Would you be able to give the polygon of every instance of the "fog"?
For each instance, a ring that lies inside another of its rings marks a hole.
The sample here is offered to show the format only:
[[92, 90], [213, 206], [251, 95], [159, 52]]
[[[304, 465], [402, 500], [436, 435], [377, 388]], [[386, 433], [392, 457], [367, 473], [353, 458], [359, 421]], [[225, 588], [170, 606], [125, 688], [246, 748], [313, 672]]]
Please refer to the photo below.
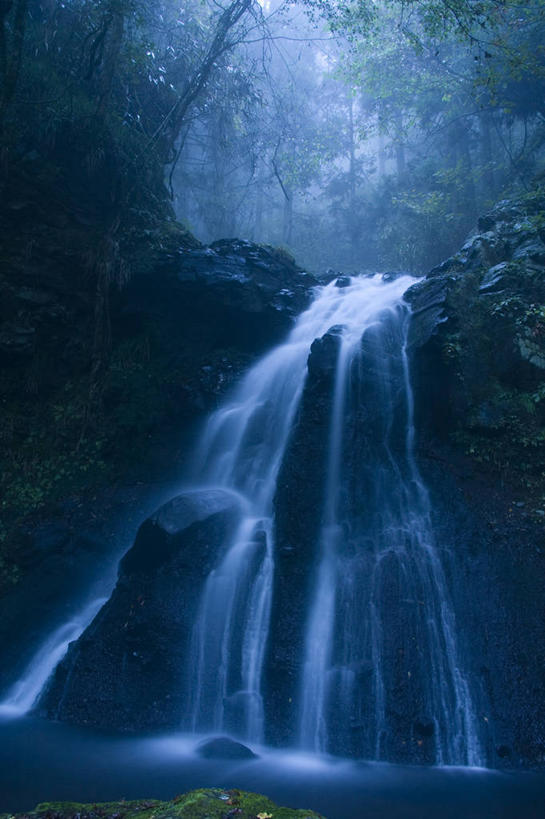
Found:
[[201, 104], [195, 107], [177, 142], [177, 162], [168, 170], [177, 215], [205, 242], [236, 236], [285, 247], [302, 264], [318, 274], [323, 270], [400, 269], [422, 273], [456, 250], [483, 211], [512, 190], [524, 191], [544, 166], [544, 59], [539, 43], [544, 24], [536, 7], [522, 10], [489, 4], [488, 14], [471, 16], [470, 5], [460, 4], [460, 16], [450, 16], [447, 4], [406, 4], [379, 4], [355, 10], [341, 4], [312, 3], [266, 5], [257, 23], [241, 36], [241, 42], [224, 58]]

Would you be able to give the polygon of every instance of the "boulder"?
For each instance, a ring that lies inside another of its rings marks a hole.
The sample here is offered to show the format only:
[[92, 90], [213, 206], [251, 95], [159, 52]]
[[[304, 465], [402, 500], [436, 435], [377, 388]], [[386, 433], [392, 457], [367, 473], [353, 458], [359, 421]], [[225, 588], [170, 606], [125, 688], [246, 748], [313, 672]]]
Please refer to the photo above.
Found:
[[230, 537], [239, 518], [240, 503], [232, 493], [215, 490], [185, 492], [166, 504], [141, 525], [133, 546], [121, 561], [117, 585], [109, 600], [77, 642], [73, 643], [37, 707], [50, 717], [78, 724], [87, 724], [129, 732], [144, 729], [181, 725], [189, 704], [184, 699], [186, 677], [191, 671], [189, 662], [192, 631], [204, 582]]
[[239, 760], [257, 759], [259, 756], [246, 746], [225, 736], [222, 736], [207, 740], [200, 744], [197, 748], [197, 754], [203, 758], [212, 759]]

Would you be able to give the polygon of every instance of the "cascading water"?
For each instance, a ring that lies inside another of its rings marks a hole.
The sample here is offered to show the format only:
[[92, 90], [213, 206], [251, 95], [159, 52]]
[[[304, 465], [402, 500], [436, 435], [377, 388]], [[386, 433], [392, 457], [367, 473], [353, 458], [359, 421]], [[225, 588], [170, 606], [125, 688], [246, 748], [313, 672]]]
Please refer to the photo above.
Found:
[[[335, 748], [350, 749], [356, 736], [356, 746], [372, 759], [391, 759], [402, 737], [433, 737], [436, 763], [477, 765], [482, 762], [474, 710], [467, 681], [460, 669], [454, 619], [444, 573], [433, 533], [429, 496], [419, 474], [414, 455], [413, 404], [406, 347], [410, 315], [407, 307], [398, 302], [379, 314], [370, 328], [358, 323], [340, 334], [331, 418], [328, 461], [318, 565], [306, 633], [305, 657], [300, 688], [300, 743], [318, 752]], [[402, 715], [417, 714], [408, 732]]]
[[[461, 654], [439, 546], [434, 541], [429, 497], [415, 464], [413, 408], [407, 353], [407, 334], [410, 316], [402, 295], [415, 280], [405, 275], [386, 282], [378, 275], [320, 287], [311, 306], [299, 318], [288, 339], [252, 367], [227, 402], [209, 418], [195, 453], [186, 489], [193, 498], [206, 489], [237, 499], [238, 518], [233, 534], [223, 544], [202, 591], [184, 661], [187, 671], [181, 691], [171, 692], [184, 706], [183, 728], [197, 733], [227, 731], [253, 742], [279, 739], [270, 726], [282, 716], [286, 741], [305, 749], [388, 760], [406, 760], [477, 765], [481, 760], [472, 696], [461, 665]], [[282, 541], [282, 526], [275, 518], [279, 497], [289, 484], [283, 471], [297, 429], [314, 424], [314, 441], [325, 442], [325, 457], [312, 479], [323, 501], [295, 514], [313, 522], [298, 564], [300, 585], [293, 616], [299, 622], [278, 639], [279, 587], [292, 588], [279, 555], [298, 552], [299, 544]], [[325, 337], [338, 349], [327, 400], [320, 411], [304, 399], [314, 341]], [[40, 696], [47, 679], [76, 630], [53, 636], [56, 649], [34, 659], [31, 687], [13, 689], [10, 705], [31, 706]], [[290, 667], [281, 684], [274, 678], [278, 664]]]
[[[322, 287], [310, 309], [302, 315], [287, 341], [258, 363], [247, 375], [229, 403], [209, 419], [195, 462], [203, 464], [202, 483], [235, 490], [245, 498], [245, 512], [235, 537], [206, 583], [195, 628], [188, 689], [192, 730], [231, 730], [254, 742], [263, 739], [264, 717], [261, 684], [272, 597], [275, 556], [273, 509], [277, 478], [304, 385], [307, 359], [312, 342], [334, 328], [339, 340], [315, 584], [306, 631], [305, 660], [301, 667], [299, 745], [317, 751], [349, 748], [354, 721], [366, 736], [363, 746], [370, 757], [390, 759], [388, 713], [395, 709], [396, 672], [414, 676], [412, 699], [423, 698], [421, 731], [434, 733], [436, 762], [476, 764], [480, 759], [473, 709], [466, 680], [459, 669], [453, 617], [439, 555], [434, 545], [428, 496], [414, 461], [412, 403], [406, 348], [409, 314], [401, 296], [413, 280], [405, 276], [387, 284], [379, 276], [353, 279], [348, 287]], [[353, 444], [367, 427], [360, 409], [367, 406], [380, 417], [358, 465], [354, 463]], [[415, 653], [414, 670], [405, 670], [391, 651], [404, 640]], [[403, 637], [397, 641], [383, 634], [390, 626], [388, 608], [397, 609], [395, 628]], [[392, 572], [398, 575], [397, 601], [385, 599]], [[399, 600], [411, 600], [412, 612], [399, 612]], [[371, 669], [372, 684], [362, 682], [362, 669]]]
[[62, 625], [53, 632], [35, 654], [21, 678], [13, 684], [0, 704], [0, 716], [13, 716], [24, 715], [34, 706], [55, 668], [65, 655], [70, 643], [79, 637], [106, 601], [107, 597], [95, 598], [70, 620]]
[[387, 285], [378, 277], [355, 280], [349, 288], [338, 288], [332, 284], [320, 290], [313, 304], [300, 318], [286, 342], [274, 350], [250, 370], [228, 404], [212, 415], [206, 427], [195, 458], [194, 475], [201, 464], [200, 484], [224, 488], [240, 493], [245, 498], [245, 512], [234, 539], [207, 581], [194, 633], [188, 692], [192, 730], [219, 730], [234, 727], [240, 735], [255, 741], [263, 737], [263, 709], [261, 691], [261, 678], [269, 621], [274, 568], [274, 539], [273, 504], [277, 477], [294, 417], [304, 386], [307, 359], [312, 342], [337, 324], [362, 328], [386, 305], [398, 300], [412, 280], [407, 276]]

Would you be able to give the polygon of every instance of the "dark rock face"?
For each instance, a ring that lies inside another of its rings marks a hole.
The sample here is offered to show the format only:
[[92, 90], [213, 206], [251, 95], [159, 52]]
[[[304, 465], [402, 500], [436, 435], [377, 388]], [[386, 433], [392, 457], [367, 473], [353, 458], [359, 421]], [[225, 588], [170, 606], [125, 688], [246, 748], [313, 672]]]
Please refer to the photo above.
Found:
[[170, 501], [140, 527], [134, 546], [121, 562], [117, 586], [110, 599], [78, 641], [72, 645], [38, 706], [39, 711], [64, 721], [129, 731], [153, 727], [179, 725], [187, 706], [176, 693], [183, 691], [183, 681], [190, 670], [187, 665], [192, 631], [202, 586], [238, 518], [238, 504], [231, 494], [215, 489], [183, 495]]
[[46, 633], [51, 633], [59, 624], [59, 619], [68, 620], [81, 608], [81, 599], [88, 592], [89, 580], [105, 569], [106, 545], [100, 538], [94, 537], [84, 531], [76, 531], [63, 519], [51, 520], [38, 526], [29, 533], [22, 533], [30, 564], [25, 582], [14, 586], [0, 600], [0, 638], [1, 644], [0, 691], [6, 691], [10, 685], [18, 679]]
[[[539, 198], [532, 202], [525, 203], [501, 202], [479, 222], [479, 228], [486, 224], [486, 229], [470, 237], [460, 252], [432, 270], [426, 278], [408, 291], [407, 298], [412, 306], [415, 319], [412, 330], [412, 344], [418, 348], [426, 343], [441, 323], [451, 320], [451, 328], [441, 328], [441, 335], [448, 334], [464, 321], [462, 310], [469, 307], [475, 323], [480, 312], [490, 315], [499, 311], [505, 320], [503, 328], [512, 332], [514, 362], [528, 361], [530, 357], [521, 347], [521, 340], [531, 334], [521, 311], [515, 315], [509, 301], [518, 297], [521, 309], [543, 300], [545, 272], [545, 245], [538, 215], [545, 203]], [[522, 318], [515, 329], [509, 319]]]
[[318, 283], [313, 277], [301, 270], [286, 251], [241, 240], [221, 240], [206, 248], [190, 249], [184, 247], [162, 259], [159, 280], [150, 278], [145, 271], [130, 281], [126, 292], [124, 311], [127, 315], [145, 314], [160, 309], [164, 315], [165, 307], [176, 310], [178, 321], [185, 320], [186, 332], [213, 333], [216, 345], [247, 350], [253, 357], [280, 338], [289, 328], [294, 317], [298, 315], [309, 302], [311, 289]]
[[18, 553], [24, 569], [23, 577], [0, 597], [0, 691], [4, 692], [20, 677], [45, 638], [62, 624], [74, 618], [82, 608], [82, 602], [90, 593], [101, 597], [104, 578], [115, 574], [116, 561], [129, 546], [143, 517], [150, 513], [160, 502], [157, 490], [147, 485], [124, 488], [110, 488], [94, 496], [86, 503], [73, 498], [57, 505], [44, 520], [32, 520], [18, 528]]
[[524, 204], [503, 201], [481, 221], [488, 229], [471, 237], [458, 254], [442, 264], [407, 293], [414, 315], [411, 338], [414, 355], [414, 373], [416, 392], [427, 399], [418, 403], [418, 423], [433, 435], [455, 433], [461, 446], [493, 469], [510, 474], [510, 482], [538, 481], [545, 467], [545, 445], [543, 441], [545, 406], [541, 392], [545, 387], [545, 322], [542, 306], [545, 302], [545, 246], [540, 235], [540, 222], [533, 210], [541, 206], [539, 201]]
[[431, 492], [438, 538], [451, 545], [449, 569], [458, 630], [465, 642], [478, 700], [477, 706], [489, 764], [497, 767], [542, 766], [545, 762], [545, 571], [545, 529], [543, 523], [543, 475], [545, 471], [545, 370], [545, 329], [542, 306], [545, 302], [545, 248], [538, 214], [545, 203], [531, 200], [524, 202], [503, 202], [479, 221], [479, 230], [454, 257], [446, 261], [407, 293], [414, 312], [411, 339], [420, 468]]
[[[19, 560], [10, 533], [24, 517], [69, 496], [89, 494], [109, 486], [169, 480], [196, 422], [232, 384], [249, 362], [289, 330], [294, 316], [306, 305], [315, 282], [284, 251], [237, 240], [219, 242], [207, 249], [170, 216], [168, 206], [144, 213], [132, 202], [130, 219], [110, 235], [111, 171], [106, 158], [85, 183], [73, 190], [57, 180], [52, 191], [33, 164], [19, 163], [2, 183], [0, 230], [2, 237], [2, 268], [0, 272], [0, 365], [3, 400], [0, 406], [0, 426], [4, 429], [0, 457], [0, 492], [4, 502], [2, 539], [0, 543], [0, 594], [27, 570], [24, 559]], [[67, 160], [79, 182], [88, 175], [78, 166], [86, 164], [70, 154]], [[109, 284], [97, 284], [105, 267]], [[100, 378], [93, 385], [99, 360]]]
[[[414, 587], [407, 593], [407, 574], [420, 578], [410, 555], [396, 552], [404, 526], [401, 475], [408, 470], [405, 451], [407, 428], [403, 364], [400, 355], [400, 318], [389, 313], [380, 324], [369, 328], [363, 335], [360, 355], [355, 357], [348, 376], [343, 421], [343, 473], [338, 512], [341, 531], [338, 558], [344, 561], [337, 582], [337, 607], [334, 614], [335, 641], [329, 676], [331, 689], [326, 703], [329, 750], [340, 755], [374, 759], [380, 742], [382, 756], [391, 761], [429, 764], [436, 761], [435, 724], [424, 711], [431, 699], [429, 689], [431, 670], [420, 657], [427, 655], [429, 637], [414, 600], [423, 600], [422, 589]], [[276, 498], [276, 572], [267, 661], [264, 680], [267, 738], [272, 744], [289, 745], [297, 741], [301, 712], [305, 627], [318, 569], [327, 481], [326, 473], [339, 338], [337, 327], [313, 344], [308, 362], [308, 376], [296, 425], [280, 473]], [[380, 608], [382, 672], [386, 719], [379, 727], [376, 723], [377, 697], [369, 635], [370, 599]], [[335, 690], [342, 687], [340, 670], [349, 658], [356, 694], [346, 700]], [[385, 526], [391, 533], [391, 552], [381, 540]], [[375, 550], [384, 548], [384, 553], [378, 562]], [[433, 611], [434, 602], [426, 600], [428, 612]]]
[[[138, 515], [158, 489], [179, 475], [181, 460], [203, 415], [218, 401], [252, 360], [289, 330], [294, 316], [307, 305], [314, 282], [285, 252], [237, 240], [220, 242], [206, 249], [176, 222], [157, 220], [118, 250], [129, 263], [131, 275], [121, 288], [111, 287], [109, 317], [113, 337], [103, 378], [101, 400], [82, 444], [83, 410], [89, 397], [95, 286], [84, 261], [98, 241], [87, 221], [72, 208], [62, 205], [59, 224], [48, 224], [44, 211], [4, 212], [1, 205], [0, 228], [14, 239], [5, 245], [8, 262], [0, 272], [0, 364], [6, 401], [0, 406], [0, 425], [4, 431], [0, 462], [3, 527], [0, 540], [0, 638], [0, 693], [20, 672], [45, 635], [71, 614], [85, 580], [99, 573], [101, 562], [112, 558], [113, 528], [119, 517]], [[27, 239], [32, 252], [27, 257], [20, 238]]]
[[[436, 440], [432, 449], [422, 455], [421, 468], [430, 490], [434, 512], [434, 523], [439, 541], [452, 544], [446, 555], [456, 616], [456, 627], [465, 647], [476, 701], [476, 708], [488, 763], [492, 767], [543, 767], [545, 760], [544, 726], [545, 722], [545, 570], [545, 539], [542, 525], [513, 504], [511, 488], [500, 484], [493, 477], [475, 467], [468, 458], [461, 457], [453, 447]], [[502, 752], [507, 746], [510, 754]]]

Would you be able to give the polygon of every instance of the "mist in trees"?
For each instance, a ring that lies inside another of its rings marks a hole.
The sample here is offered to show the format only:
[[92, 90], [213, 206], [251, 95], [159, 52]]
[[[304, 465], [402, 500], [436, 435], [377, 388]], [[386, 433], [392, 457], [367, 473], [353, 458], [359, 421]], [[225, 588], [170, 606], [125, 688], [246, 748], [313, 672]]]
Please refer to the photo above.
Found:
[[207, 101], [196, 109], [180, 141], [180, 158], [172, 177], [177, 212], [205, 241], [234, 235], [284, 245], [316, 272], [325, 267], [425, 270], [455, 250], [476, 221], [477, 215], [514, 188], [529, 189], [543, 166], [544, 54], [540, 39], [543, 25], [540, 2], [523, 8], [510, 3], [387, 3], [366, 5], [311, 3], [264, 9], [264, 38], [242, 44], [218, 74]]
[[283, 246], [311, 270], [400, 269], [423, 272], [457, 248], [482, 211], [503, 196], [539, 185], [543, 174], [545, 97], [544, 9], [542, 0], [532, 0], [523, 6], [510, 0], [384, 0], [378, 3], [313, 0], [278, 2], [141, 0], [4, 0], [0, 5], [0, 117], [3, 185], [12, 168], [38, 156], [52, 174], [61, 173], [71, 188], [94, 186], [105, 239], [94, 263], [96, 279], [123, 277], [115, 242], [129, 229], [143, 229], [146, 213], [172, 213], [205, 242], [234, 236]]

